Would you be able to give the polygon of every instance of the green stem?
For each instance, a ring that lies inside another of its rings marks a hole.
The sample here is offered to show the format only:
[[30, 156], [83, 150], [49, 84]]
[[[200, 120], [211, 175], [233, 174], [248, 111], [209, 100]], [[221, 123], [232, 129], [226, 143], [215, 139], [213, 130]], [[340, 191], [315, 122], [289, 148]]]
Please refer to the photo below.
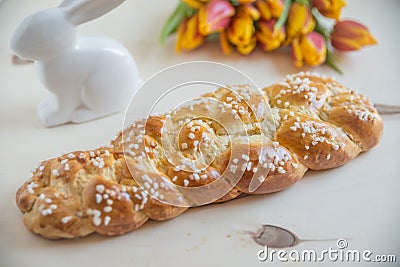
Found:
[[160, 43], [163, 44], [168, 36], [176, 32], [180, 24], [186, 16], [188, 16], [194, 14], [195, 10], [183, 2], [181, 0], [174, 12], [167, 21], [163, 28], [161, 32], [160, 39]]
[[336, 61], [335, 57], [333, 53], [330, 49], [327, 48], [326, 64], [338, 73], [342, 75], [343, 75], [343, 71], [336, 65], [335, 61]]
[[313, 9], [313, 12], [312, 12], [316, 22], [316, 25], [314, 31], [315, 31], [321, 34], [324, 38], [325, 39], [327, 48], [326, 49], [327, 51], [325, 64], [326, 64], [338, 73], [342, 75], [343, 71], [340, 69], [336, 63], [337, 59], [334, 54], [332, 50], [332, 48], [330, 44], [330, 30], [323, 26], [318, 17], [319, 17], [320, 14], [318, 14], [316, 9]]
[[286, 23], [288, 16], [290, 8], [291, 5], [293, 0], [285, 0], [284, 4], [284, 8], [282, 13], [275, 25], [274, 28], [275, 31], [278, 30]]
[[232, 5], [237, 7], [238, 6], [242, 5], [241, 4], [238, 0], [229, 0]]
[[295, 2], [296, 2], [303, 5], [309, 6], [310, 5], [310, 1], [308, 0], [295, 0]]

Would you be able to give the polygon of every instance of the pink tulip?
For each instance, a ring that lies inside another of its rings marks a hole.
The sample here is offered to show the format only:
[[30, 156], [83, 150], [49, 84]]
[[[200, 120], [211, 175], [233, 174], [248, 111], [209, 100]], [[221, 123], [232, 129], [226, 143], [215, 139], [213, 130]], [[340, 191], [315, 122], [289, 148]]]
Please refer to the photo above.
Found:
[[231, 18], [235, 13], [235, 9], [234, 8], [229, 1], [225, 0], [212, 0], [203, 6], [199, 10], [199, 32], [204, 35], [208, 35], [215, 32], [219, 32], [225, 29], [229, 25]]
[[300, 37], [294, 39], [291, 46], [292, 52], [293, 57], [295, 61], [295, 65], [298, 67], [302, 67], [305, 63], [311, 66], [316, 66], [320, 65], [325, 62], [326, 58], [326, 43], [324, 37], [320, 34], [316, 32], [312, 32]]

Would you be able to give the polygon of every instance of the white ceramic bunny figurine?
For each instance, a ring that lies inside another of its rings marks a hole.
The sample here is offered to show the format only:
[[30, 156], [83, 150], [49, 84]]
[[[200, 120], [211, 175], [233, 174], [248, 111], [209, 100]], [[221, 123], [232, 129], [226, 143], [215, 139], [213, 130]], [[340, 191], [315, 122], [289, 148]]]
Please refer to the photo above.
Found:
[[119, 111], [125, 108], [141, 82], [139, 78], [136, 64], [127, 49], [118, 42], [110, 38], [94, 36], [81, 36], [77, 34], [76, 26], [99, 17], [120, 5], [125, 0], [64, 0], [58, 7], [46, 9], [33, 14], [24, 19], [16, 29], [11, 38], [11, 49], [20, 57], [34, 60], [42, 83], [52, 93], [38, 105], [37, 112], [43, 123], [49, 127], [71, 122], [79, 123], [108, 115]]

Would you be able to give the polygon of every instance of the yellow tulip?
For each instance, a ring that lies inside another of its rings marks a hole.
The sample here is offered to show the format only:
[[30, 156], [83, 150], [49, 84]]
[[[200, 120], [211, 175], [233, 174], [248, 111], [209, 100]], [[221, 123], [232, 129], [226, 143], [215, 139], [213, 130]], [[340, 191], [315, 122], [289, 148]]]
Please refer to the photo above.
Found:
[[181, 0], [189, 6], [193, 8], [198, 9], [203, 6], [203, 5], [209, 1], [210, 0]]
[[283, 12], [284, 8], [284, 4], [283, 0], [267, 0], [268, 3], [270, 7], [272, 16], [274, 18], [279, 18]]
[[326, 55], [327, 51], [326, 44], [325, 40], [323, 36], [316, 32], [312, 32], [294, 39], [291, 46], [292, 54], [295, 61], [295, 65], [298, 67], [302, 67], [305, 63], [311, 66], [318, 66], [326, 61]]
[[283, 12], [284, 6], [283, 0], [257, 0], [256, 2], [256, 6], [259, 11], [260, 11], [261, 17], [262, 19], [267, 21], [272, 19], [273, 18], [279, 18]]
[[286, 32], [289, 39], [292, 39], [300, 35], [304, 35], [310, 33], [314, 29], [315, 25], [315, 21], [313, 17], [309, 8], [305, 5], [294, 2], [291, 6], [289, 11], [289, 15], [288, 15]]
[[346, 7], [346, 2], [343, 0], [313, 0], [312, 2], [313, 6], [315, 6], [321, 14], [327, 17], [339, 20], [341, 10], [345, 5]]
[[247, 45], [251, 40], [254, 34], [255, 29], [254, 28], [252, 19], [248, 17], [235, 17], [231, 23], [230, 27], [229, 27], [227, 32], [229, 41], [233, 44], [238, 46], [241, 45]]
[[274, 30], [274, 26], [276, 22], [276, 18], [268, 21], [260, 21], [258, 24], [258, 29], [256, 33], [256, 36], [259, 42], [265, 51], [271, 51], [276, 49], [280, 47], [286, 36], [285, 33], [285, 29], [286, 28], [282, 27], [276, 30]]
[[249, 17], [255, 21], [259, 20], [260, 18], [260, 14], [259, 10], [252, 5], [250, 4], [247, 4], [237, 7], [237, 12], [236, 17]]
[[178, 29], [178, 34], [176, 44], [176, 51], [179, 52], [182, 50], [192, 50], [198, 47], [203, 44], [205, 40], [205, 36], [201, 35], [198, 31], [198, 14], [196, 14], [190, 18], [185, 18], [181, 23]]
[[254, 49], [257, 44], [257, 38], [254, 36], [253, 36], [248, 44], [243, 45], [239, 45], [236, 47], [237, 51], [243, 55], [247, 55], [251, 53]]
[[219, 40], [221, 48], [224, 54], [227, 55], [231, 53], [232, 49], [232, 47], [230, 43], [228, 38], [227, 33], [226, 31], [221, 31], [219, 34]]
[[343, 20], [345, 21], [340, 21], [336, 23], [331, 34], [331, 40], [332, 46], [339, 50], [347, 51], [358, 50], [363, 46], [372, 45], [377, 44], [377, 40], [372, 36], [367, 27], [357, 22], [349, 20]]

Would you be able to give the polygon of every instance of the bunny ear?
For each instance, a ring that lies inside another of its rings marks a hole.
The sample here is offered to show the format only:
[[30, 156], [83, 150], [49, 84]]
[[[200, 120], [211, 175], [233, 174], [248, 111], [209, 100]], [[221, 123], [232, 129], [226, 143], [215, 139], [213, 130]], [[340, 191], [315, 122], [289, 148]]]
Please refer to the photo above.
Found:
[[99, 17], [103, 15], [112, 10], [124, 2], [126, 0], [65, 0], [58, 6], [63, 9], [64, 9], [67, 17], [73, 24], [78, 25], [94, 19]]

